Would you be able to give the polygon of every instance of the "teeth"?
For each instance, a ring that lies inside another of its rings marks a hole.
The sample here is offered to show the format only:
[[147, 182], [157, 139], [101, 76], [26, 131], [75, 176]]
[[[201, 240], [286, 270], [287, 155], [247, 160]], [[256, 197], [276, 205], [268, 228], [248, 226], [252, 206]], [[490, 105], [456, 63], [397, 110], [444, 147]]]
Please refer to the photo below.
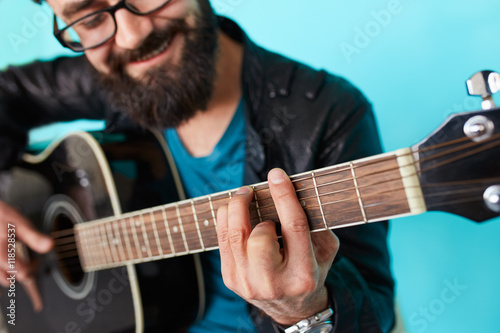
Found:
[[164, 51], [170, 45], [171, 39], [167, 39], [161, 46], [154, 51], [149, 54], [138, 59], [137, 61], [141, 62], [144, 61], [148, 60], [156, 56]]

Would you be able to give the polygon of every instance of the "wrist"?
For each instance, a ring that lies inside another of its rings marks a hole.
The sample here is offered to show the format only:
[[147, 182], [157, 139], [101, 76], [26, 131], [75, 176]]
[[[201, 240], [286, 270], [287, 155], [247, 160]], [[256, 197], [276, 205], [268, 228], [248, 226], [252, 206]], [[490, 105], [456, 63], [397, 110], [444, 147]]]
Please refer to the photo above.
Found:
[[284, 329], [284, 333], [330, 333], [333, 329], [333, 319], [332, 317], [334, 313], [333, 309], [329, 306], [328, 308], [314, 315], [304, 319], [289, 327]]
[[315, 315], [327, 309], [329, 305], [329, 299], [328, 292], [325, 286], [322, 287], [313, 294], [302, 300], [298, 301], [290, 302], [290, 307], [283, 311], [284, 307], [280, 307], [280, 313], [267, 313], [280, 327], [287, 327], [295, 324], [304, 319]]

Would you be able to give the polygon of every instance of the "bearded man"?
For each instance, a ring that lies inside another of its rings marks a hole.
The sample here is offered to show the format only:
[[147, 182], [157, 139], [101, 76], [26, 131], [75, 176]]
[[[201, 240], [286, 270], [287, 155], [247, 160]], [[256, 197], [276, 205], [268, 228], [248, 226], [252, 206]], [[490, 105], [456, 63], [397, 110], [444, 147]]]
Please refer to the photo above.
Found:
[[[28, 129], [45, 124], [76, 119], [104, 119], [112, 131], [151, 128], [163, 133], [171, 150], [187, 195], [193, 197], [240, 187], [232, 199], [217, 211], [218, 250], [200, 254], [205, 279], [206, 309], [202, 318], [185, 329], [189, 332], [280, 332], [288, 328], [287, 332], [388, 332], [393, 325], [393, 283], [386, 240], [388, 225], [384, 222], [343, 229], [310, 233], [307, 217], [287, 174], [299, 173], [379, 153], [381, 149], [371, 106], [360, 92], [342, 78], [311, 68], [259, 47], [232, 21], [215, 15], [207, 0], [47, 0], [54, 12], [54, 34], [62, 45], [85, 55], [73, 58], [61, 58], [6, 70], [0, 77], [0, 168], [5, 171], [12, 167], [25, 146]], [[252, 228], [248, 208], [256, 193], [248, 185], [267, 179], [280, 221], [282, 240], [276, 235], [276, 221], [265, 221]], [[22, 215], [5, 203], [0, 202], [0, 224], [16, 223], [19, 240], [39, 253], [50, 251], [53, 241], [37, 231]], [[18, 280], [23, 281], [37, 308], [43, 307], [28, 264], [20, 262]], [[145, 325], [146, 331], [172, 331], [167, 313], [157, 313], [155, 319]], [[161, 302], [169, 302], [153, 289], [143, 293]], [[8, 267], [3, 255], [0, 279], [5, 285]], [[167, 261], [154, 264], [161, 268], [143, 274], [160, 274]], [[299, 322], [312, 316], [305, 329], [299, 330]], [[2, 234], [0, 246], [4, 252], [7, 236]]]

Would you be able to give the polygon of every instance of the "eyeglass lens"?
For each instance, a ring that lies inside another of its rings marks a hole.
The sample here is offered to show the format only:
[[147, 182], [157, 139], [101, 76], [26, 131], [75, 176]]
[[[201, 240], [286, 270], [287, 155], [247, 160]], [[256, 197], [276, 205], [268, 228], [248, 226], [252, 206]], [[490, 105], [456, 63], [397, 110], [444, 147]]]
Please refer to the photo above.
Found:
[[[113, 15], [108, 11], [98, 11], [84, 16], [70, 24], [62, 30], [61, 36], [63, 40], [70, 48], [79, 50], [91, 48], [101, 44], [111, 38], [116, 32], [116, 25]], [[126, 9], [137, 15], [148, 14], [164, 6], [169, 0], [129, 0], [125, 2]]]

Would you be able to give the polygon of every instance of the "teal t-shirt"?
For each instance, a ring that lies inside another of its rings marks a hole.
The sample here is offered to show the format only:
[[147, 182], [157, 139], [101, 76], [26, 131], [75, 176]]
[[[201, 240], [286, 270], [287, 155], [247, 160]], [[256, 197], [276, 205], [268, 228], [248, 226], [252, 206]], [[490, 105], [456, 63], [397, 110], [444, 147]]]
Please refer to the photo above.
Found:
[[[246, 145], [244, 109], [241, 101], [236, 112], [226, 131], [210, 155], [198, 159], [190, 155], [183, 145], [175, 129], [169, 129], [165, 131], [166, 139], [178, 169], [187, 197], [192, 198], [226, 190], [237, 188], [243, 185], [243, 177]], [[201, 254], [204, 275], [206, 296], [206, 305], [204, 317], [189, 328], [189, 333], [228, 332], [257, 332], [248, 313], [246, 302], [226, 287], [223, 282], [220, 269], [220, 259], [219, 250], [206, 252]]]

